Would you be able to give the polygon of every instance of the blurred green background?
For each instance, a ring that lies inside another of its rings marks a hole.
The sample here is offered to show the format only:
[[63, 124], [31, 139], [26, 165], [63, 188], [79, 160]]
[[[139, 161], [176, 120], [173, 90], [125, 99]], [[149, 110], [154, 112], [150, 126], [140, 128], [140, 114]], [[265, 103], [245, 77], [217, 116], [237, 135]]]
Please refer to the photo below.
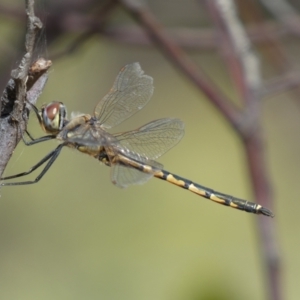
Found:
[[[116, 188], [110, 181], [109, 169], [87, 156], [64, 148], [61, 155], [43, 179], [37, 185], [14, 187], [3, 187], [0, 192], [0, 299], [76, 299], [139, 300], [266, 299], [264, 263], [257, 234], [256, 219], [262, 217], [244, 213], [218, 205], [157, 179], [153, 179], [144, 185], [130, 187], [124, 190]], [[155, 91], [152, 100], [143, 110], [116, 128], [113, 132], [134, 129], [152, 120], [163, 117], [178, 117], [184, 121], [186, 128], [185, 138], [178, 145], [159, 160], [170, 171], [204, 185], [249, 200], [253, 198], [242, 144], [231, 128], [204, 96], [185, 78], [155, 48], [121, 44], [96, 35], [75, 53], [53, 62], [47, 85], [37, 105], [54, 100], [64, 101], [69, 111], [92, 113], [94, 107], [110, 88], [120, 68], [126, 64], [137, 61], [146, 73], [154, 78]], [[283, 262], [283, 277], [285, 299], [299, 299], [300, 242], [298, 230], [300, 226], [299, 210], [300, 140], [300, 107], [293, 95], [286, 93], [264, 100], [264, 117], [265, 139], [268, 151], [267, 159], [276, 201], [275, 219]], [[190, 53], [193, 60], [206, 71], [228, 96], [238, 101], [223, 63], [215, 51], [197, 52]], [[8, 176], [28, 169], [56, 146], [56, 142], [50, 141], [27, 148], [21, 141], [3, 175]], [[195, 10], [195, 3], [187, 1], [188, 10], [167, 11], [167, 3], [150, 2], [151, 7], [165, 25], [182, 24], [194, 27], [203, 12]], [[22, 24], [15, 24], [3, 18], [1, 24], [1, 44], [5, 45], [15, 32], [21, 34]], [[299, 43], [287, 40], [287, 46], [295, 63], [299, 65]], [[32, 113], [28, 130], [36, 137], [44, 135]], [[49, 52], [61, 49], [69, 42], [67, 37], [52, 44]], [[115, 17], [116, 22], [129, 22], [121, 11]], [[2, 46], [3, 58], [7, 53]]]

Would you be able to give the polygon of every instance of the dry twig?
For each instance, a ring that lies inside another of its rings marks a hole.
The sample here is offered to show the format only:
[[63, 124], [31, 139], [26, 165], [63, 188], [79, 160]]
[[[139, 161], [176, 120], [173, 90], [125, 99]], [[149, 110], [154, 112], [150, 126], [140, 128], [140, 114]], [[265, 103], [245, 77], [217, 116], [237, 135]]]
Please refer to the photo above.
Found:
[[52, 62], [42, 59], [33, 64], [32, 63], [33, 55], [35, 48], [37, 37], [39, 32], [42, 28], [42, 23], [39, 18], [35, 16], [34, 9], [34, 0], [26, 0], [26, 8], [27, 20], [25, 44], [25, 48], [26, 52], [17, 68], [11, 72], [11, 77], [2, 95], [1, 100], [0, 136], [0, 147], [1, 151], [0, 158], [0, 176], [1, 176], [14, 150], [21, 138], [24, 131], [25, 131], [28, 119], [28, 111], [25, 107], [25, 103], [26, 99], [34, 104], [41, 92], [47, 80], [47, 71]]

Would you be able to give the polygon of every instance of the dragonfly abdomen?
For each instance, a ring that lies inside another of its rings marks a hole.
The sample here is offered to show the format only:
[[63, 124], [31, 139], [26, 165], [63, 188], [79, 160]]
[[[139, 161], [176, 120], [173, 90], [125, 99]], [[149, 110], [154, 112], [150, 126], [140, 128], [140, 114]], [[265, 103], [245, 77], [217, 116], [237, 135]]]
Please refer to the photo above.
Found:
[[160, 179], [165, 180], [173, 184], [188, 190], [203, 197], [213, 201], [220, 204], [251, 213], [260, 214], [273, 217], [274, 216], [272, 212], [258, 204], [240, 199], [229, 195], [218, 192], [206, 187], [200, 185], [189, 180], [176, 175], [164, 170], [159, 171], [155, 172], [154, 176]]

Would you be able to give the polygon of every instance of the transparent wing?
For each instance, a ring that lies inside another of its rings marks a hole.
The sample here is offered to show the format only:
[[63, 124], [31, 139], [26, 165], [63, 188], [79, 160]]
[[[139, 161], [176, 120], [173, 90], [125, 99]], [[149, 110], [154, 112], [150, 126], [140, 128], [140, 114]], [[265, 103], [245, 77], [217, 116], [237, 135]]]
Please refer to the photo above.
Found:
[[149, 76], [145, 75], [138, 62], [124, 66], [119, 73], [115, 81], [113, 86], [107, 95], [99, 102], [95, 108], [94, 114], [104, 128], [110, 128], [119, 124], [144, 107], [145, 105], [150, 99], [153, 93], [153, 79]]
[[153, 175], [148, 173], [144, 173], [135, 169], [127, 167], [122, 165], [117, 164], [112, 166], [111, 171], [111, 181], [117, 186], [121, 188], [125, 188], [133, 184], [142, 184], [149, 180]]
[[181, 120], [177, 119], [172, 119], [167, 118], [163, 119], [159, 119], [151, 122], [143, 126], [136, 130], [117, 134], [114, 134], [114, 137], [118, 140], [120, 145], [126, 148], [135, 153], [138, 153], [142, 156], [151, 159], [155, 159], [162, 155], [174, 146], [180, 141], [184, 134], [184, 124]]
[[[111, 165], [111, 181], [116, 185], [121, 188], [125, 188], [133, 184], [143, 184], [151, 178], [153, 177], [153, 174], [148, 172], [147, 173], [123, 164], [118, 164]], [[149, 166], [155, 169], [155, 170], [159, 169], [159, 170], [163, 169], [163, 165], [159, 163], [141, 156], [138, 154], [132, 152], [127, 149], [122, 149], [121, 153], [134, 160], [139, 162], [143, 165]]]

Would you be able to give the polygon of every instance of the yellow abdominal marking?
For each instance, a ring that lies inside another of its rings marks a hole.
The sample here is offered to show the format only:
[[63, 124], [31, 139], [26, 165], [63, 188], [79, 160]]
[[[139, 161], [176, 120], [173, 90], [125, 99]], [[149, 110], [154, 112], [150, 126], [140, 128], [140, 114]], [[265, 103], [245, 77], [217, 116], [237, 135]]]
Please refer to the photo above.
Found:
[[147, 165], [143, 165], [143, 171], [146, 173], [153, 173], [153, 168], [152, 167]]
[[166, 178], [167, 181], [172, 183], [178, 186], [183, 187], [185, 186], [185, 182], [183, 180], [179, 180], [175, 179], [173, 175], [171, 174], [169, 174]]
[[214, 194], [211, 194], [211, 195], [210, 199], [215, 202], [223, 204], [226, 202], [222, 199], [221, 199]]
[[163, 178], [163, 172], [161, 171], [156, 171], [155, 173], [154, 171], [154, 176], [158, 178]]
[[202, 190], [198, 189], [194, 184], [190, 184], [189, 188], [188, 189], [193, 192], [200, 195], [205, 197], [206, 195], [206, 193]]

